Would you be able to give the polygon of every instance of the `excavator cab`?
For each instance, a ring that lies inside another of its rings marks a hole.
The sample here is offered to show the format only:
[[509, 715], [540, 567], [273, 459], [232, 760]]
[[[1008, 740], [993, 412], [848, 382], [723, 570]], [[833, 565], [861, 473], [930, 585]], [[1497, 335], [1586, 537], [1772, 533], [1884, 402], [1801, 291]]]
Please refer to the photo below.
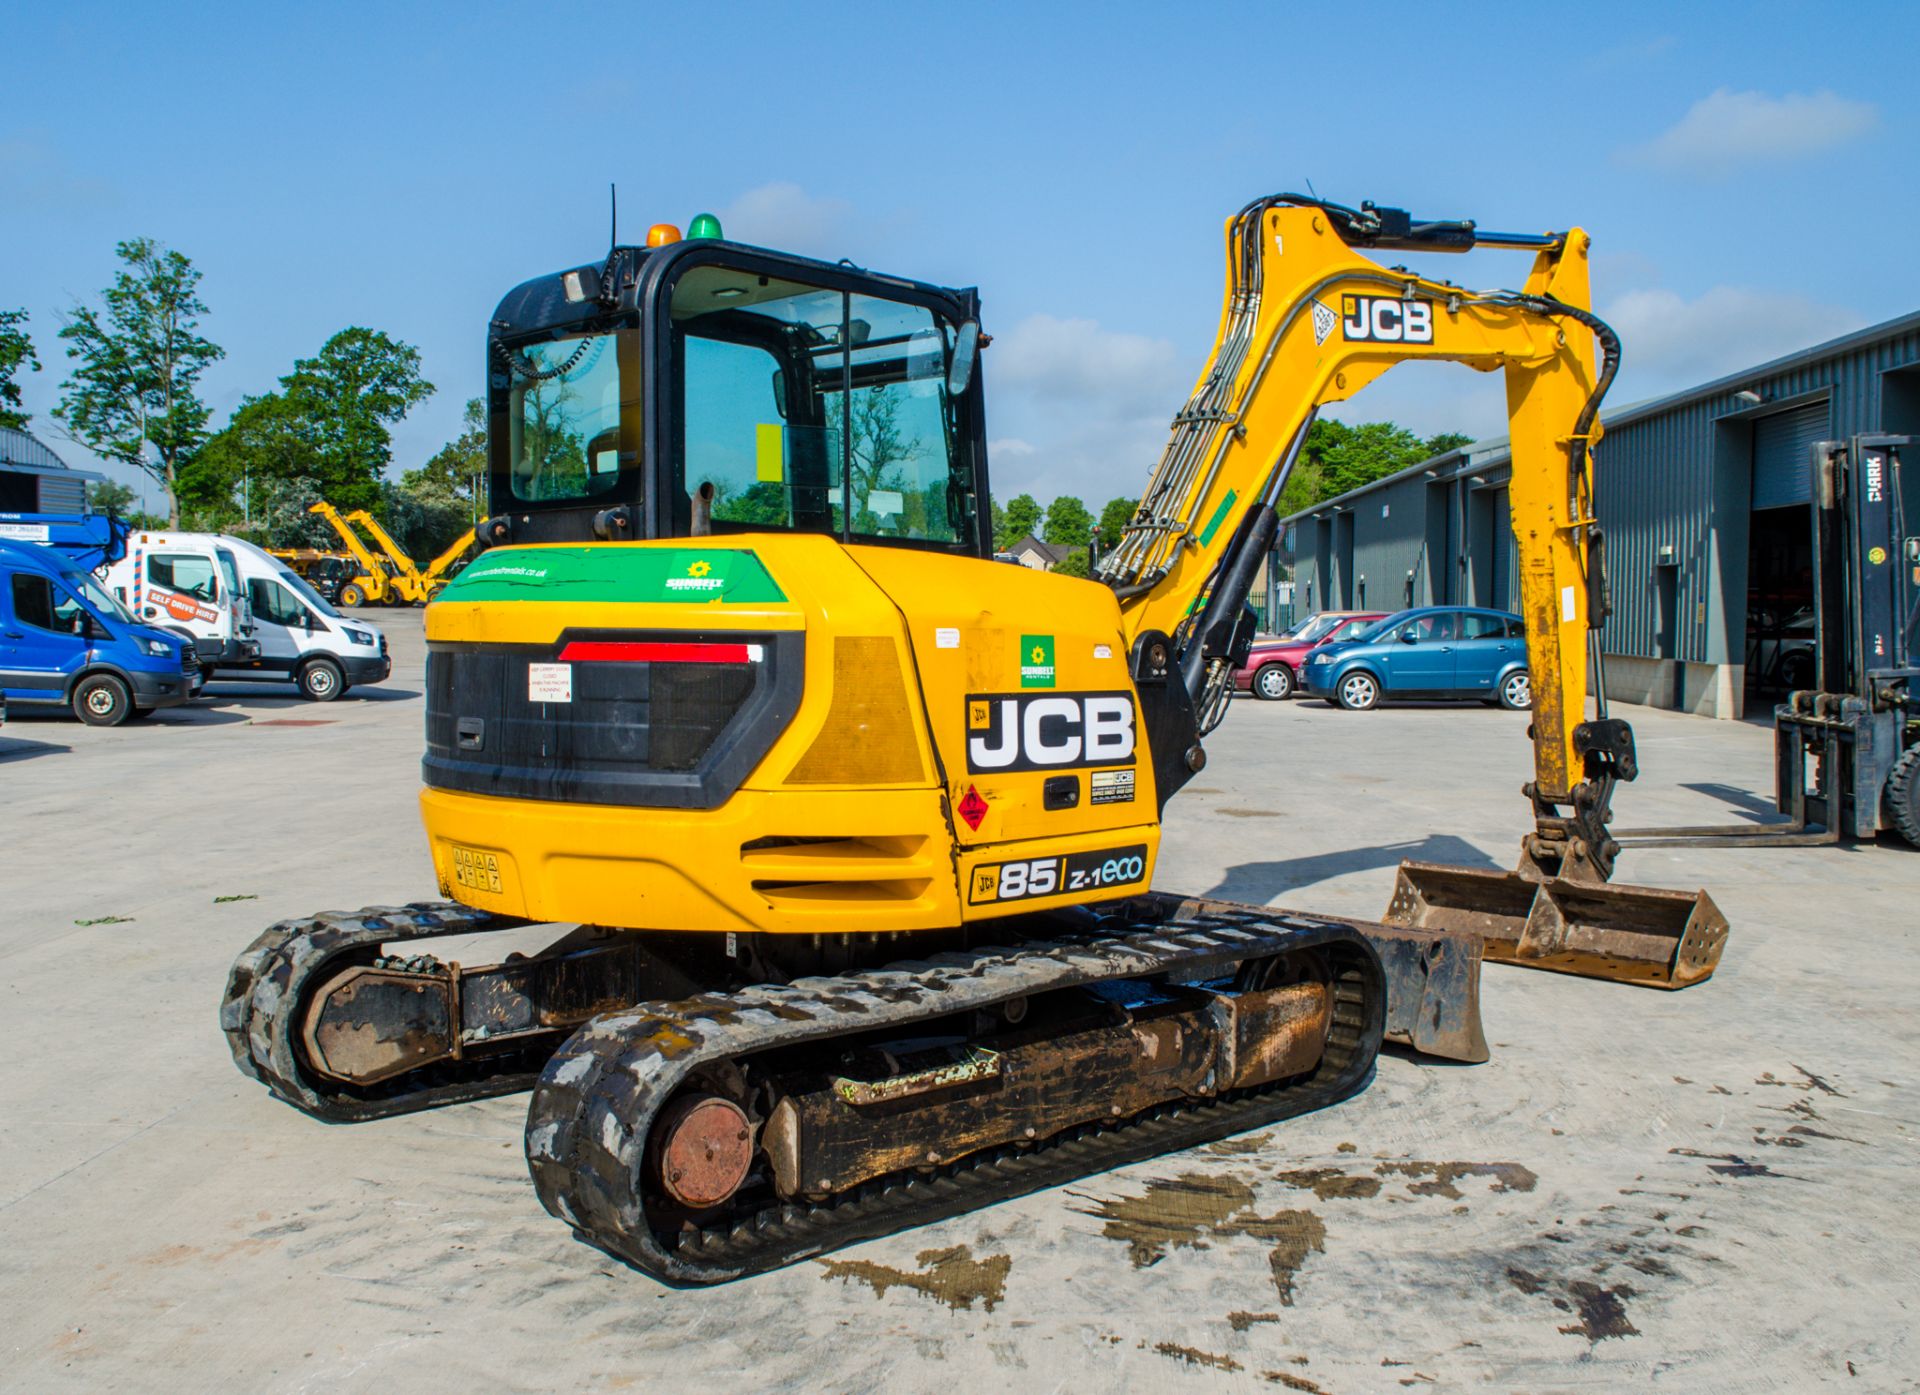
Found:
[[775, 530], [828, 535], [847, 543], [898, 545], [979, 558], [990, 549], [982, 402], [973, 370], [978, 341], [978, 295], [703, 237], [651, 248], [616, 248], [601, 267], [582, 267], [522, 284], [502, 299], [489, 334], [490, 475], [494, 515], [479, 531], [487, 545], [699, 536]]

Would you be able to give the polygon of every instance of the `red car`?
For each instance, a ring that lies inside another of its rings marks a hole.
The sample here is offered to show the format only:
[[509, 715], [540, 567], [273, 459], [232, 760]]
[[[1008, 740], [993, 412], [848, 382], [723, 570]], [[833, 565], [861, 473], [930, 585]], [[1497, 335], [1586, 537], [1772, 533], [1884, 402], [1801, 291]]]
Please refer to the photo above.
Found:
[[1356, 625], [1384, 618], [1385, 612], [1345, 611], [1324, 611], [1317, 613], [1277, 638], [1256, 642], [1252, 647], [1246, 665], [1235, 672], [1234, 682], [1237, 690], [1250, 692], [1260, 699], [1279, 700], [1291, 697], [1296, 690], [1297, 674], [1308, 653], [1320, 645], [1342, 637]]

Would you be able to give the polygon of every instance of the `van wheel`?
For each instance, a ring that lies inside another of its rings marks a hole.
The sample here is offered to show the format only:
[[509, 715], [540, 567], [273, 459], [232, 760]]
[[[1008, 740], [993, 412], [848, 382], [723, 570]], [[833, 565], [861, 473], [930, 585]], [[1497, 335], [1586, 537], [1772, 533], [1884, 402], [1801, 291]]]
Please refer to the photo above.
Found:
[[1251, 686], [1252, 690], [1257, 697], [1268, 700], [1284, 700], [1292, 695], [1294, 684], [1292, 673], [1284, 663], [1274, 663], [1262, 667], [1254, 675]]
[[365, 592], [357, 585], [350, 582], [341, 587], [338, 593], [338, 604], [343, 606], [356, 608], [365, 604]]
[[87, 725], [102, 727], [118, 726], [128, 719], [133, 710], [129, 689], [123, 681], [109, 674], [97, 674], [82, 680], [75, 690], [71, 702], [76, 717]]
[[302, 695], [308, 699], [319, 702], [328, 702], [340, 697], [346, 686], [340, 665], [329, 659], [319, 658], [310, 661], [300, 669], [297, 680]]
[[1528, 710], [1531, 706], [1530, 674], [1525, 670], [1520, 670], [1507, 676], [1502, 682], [1498, 691], [1500, 705], [1509, 710]]

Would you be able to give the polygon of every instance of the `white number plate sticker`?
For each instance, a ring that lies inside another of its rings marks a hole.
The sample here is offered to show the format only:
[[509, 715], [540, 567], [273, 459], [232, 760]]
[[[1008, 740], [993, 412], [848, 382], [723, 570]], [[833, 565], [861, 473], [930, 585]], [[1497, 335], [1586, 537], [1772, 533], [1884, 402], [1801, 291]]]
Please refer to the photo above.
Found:
[[1142, 882], [1146, 871], [1145, 844], [1128, 847], [1027, 860], [985, 864], [973, 868], [969, 884], [969, 904], [983, 904], [1097, 890]]
[[565, 663], [528, 663], [528, 701], [536, 703], [570, 703], [572, 699], [572, 665]]

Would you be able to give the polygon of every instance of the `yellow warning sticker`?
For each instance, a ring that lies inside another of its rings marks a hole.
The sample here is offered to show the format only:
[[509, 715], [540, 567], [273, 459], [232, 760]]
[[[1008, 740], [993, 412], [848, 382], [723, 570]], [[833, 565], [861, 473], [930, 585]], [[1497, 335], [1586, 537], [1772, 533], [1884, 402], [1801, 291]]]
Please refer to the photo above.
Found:
[[756, 439], [755, 443], [756, 477], [757, 481], [780, 482], [784, 477], [784, 429], [779, 423], [758, 423], [755, 428]]

